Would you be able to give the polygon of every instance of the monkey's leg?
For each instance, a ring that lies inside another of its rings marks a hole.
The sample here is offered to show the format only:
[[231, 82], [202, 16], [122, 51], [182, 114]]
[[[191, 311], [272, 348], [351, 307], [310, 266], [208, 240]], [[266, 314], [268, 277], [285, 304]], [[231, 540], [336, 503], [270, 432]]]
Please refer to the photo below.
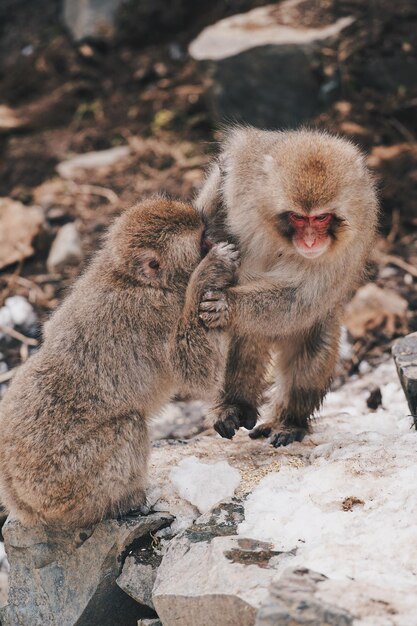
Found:
[[223, 437], [231, 439], [240, 427], [250, 429], [255, 426], [258, 416], [258, 409], [266, 383], [266, 372], [269, 361], [269, 355], [270, 341], [260, 337], [241, 337], [233, 336], [231, 342], [227, 362], [223, 392], [219, 402], [212, 411], [212, 419], [215, 430]]
[[321, 405], [323, 399], [329, 388], [337, 359], [338, 352], [339, 330], [340, 325], [337, 319], [328, 319], [324, 322], [317, 323], [308, 333], [287, 339], [280, 346], [280, 352], [277, 362], [278, 374], [280, 378], [279, 396], [276, 389], [267, 408], [267, 417], [266, 422], [258, 427], [249, 435], [253, 438], [269, 437], [274, 447], [285, 446], [295, 441], [301, 441], [309, 431], [309, 419]]

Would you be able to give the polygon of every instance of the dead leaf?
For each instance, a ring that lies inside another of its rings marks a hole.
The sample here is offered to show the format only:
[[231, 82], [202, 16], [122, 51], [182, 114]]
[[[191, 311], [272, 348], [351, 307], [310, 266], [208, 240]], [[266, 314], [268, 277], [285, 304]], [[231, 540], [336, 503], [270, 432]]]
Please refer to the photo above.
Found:
[[41, 209], [37, 207], [28, 207], [19, 202], [6, 198], [0, 198], [0, 269], [12, 264], [20, 261], [34, 253], [32, 242], [35, 236], [39, 233], [43, 220], [43, 213]]
[[345, 324], [352, 337], [356, 339], [362, 338], [369, 331], [376, 329], [388, 336], [394, 335], [400, 331], [406, 330], [407, 326], [407, 314], [408, 302], [394, 291], [389, 289], [382, 289], [372, 282], [360, 288], [347, 306], [345, 312]]

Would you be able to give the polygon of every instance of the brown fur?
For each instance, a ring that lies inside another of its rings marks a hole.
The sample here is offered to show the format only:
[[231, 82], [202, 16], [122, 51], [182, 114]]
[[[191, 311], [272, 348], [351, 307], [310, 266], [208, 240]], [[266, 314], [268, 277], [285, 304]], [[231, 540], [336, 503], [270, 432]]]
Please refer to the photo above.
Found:
[[201, 261], [202, 222], [195, 210], [186, 204], [154, 198], [129, 209], [116, 220], [103, 247], [64, 303], [47, 323], [44, 344], [19, 370], [0, 406], [0, 498], [12, 515], [27, 524], [41, 522], [62, 527], [80, 526], [93, 523], [107, 516], [123, 513], [143, 502], [149, 446], [147, 421], [182, 387], [209, 398], [221, 383], [228, 342], [222, 332], [207, 330], [198, 318], [198, 304], [203, 292], [209, 289], [221, 290], [233, 281], [236, 269], [235, 254], [229, 245], [217, 246]]
[[[361, 279], [366, 260], [373, 243], [377, 219], [377, 202], [373, 183], [360, 152], [350, 142], [321, 132], [304, 130], [288, 132], [263, 131], [253, 128], [236, 127], [228, 133], [217, 161], [212, 164], [207, 181], [196, 201], [197, 206], [208, 225], [214, 224], [215, 238], [229, 238], [238, 244], [242, 258], [238, 285], [228, 292], [228, 303], [232, 327], [236, 336], [232, 340], [233, 352], [229, 354], [224, 390], [213, 416], [216, 429], [224, 436], [231, 437], [239, 426], [252, 427], [266, 383], [266, 369], [269, 363], [268, 355], [277, 354], [275, 369], [276, 388], [266, 409], [267, 424], [254, 431], [253, 436], [272, 434], [273, 445], [284, 445], [308, 431], [308, 419], [319, 406], [329, 386], [337, 357], [340, 322], [343, 305]], [[286, 215], [300, 210], [308, 213], [314, 210], [335, 213], [330, 232], [331, 244], [319, 258], [307, 259], [300, 255], [292, 241], [293, 232]], [[201, 307], [208, 319], [211, 310], [210, 303], [203, 300]], [[224, 230], [219, 229], [219, 206]], [[233, 398], [238, 398], [233, 416]], [[245, 401], [251, 407], [242, 410]]]

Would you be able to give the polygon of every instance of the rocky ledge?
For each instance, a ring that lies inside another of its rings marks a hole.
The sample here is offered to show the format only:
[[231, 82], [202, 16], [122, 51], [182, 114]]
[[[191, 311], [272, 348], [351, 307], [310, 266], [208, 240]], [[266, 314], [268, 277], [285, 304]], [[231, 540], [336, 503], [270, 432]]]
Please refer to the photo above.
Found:
[[[157, 440], [152, 451], [148, 498], [152, 512], [147, 516], [104, 521], [92, 528], [58, 534], [41, 528], [24, 528], [10, 518], [3, 529], [10, 566], [9, 604], [2, 609], [2, 626], [184, 626], [230, 626], [347, 625], [409, 626], [414, 623], [417, 605], [415, 522], [417, 511], [413, 478], [417, 439], [393, 362], [388, 362], [330, 394], [311, 435], [302, 442], [275, 451], [266, 441], [251, 441], [243, 431], [231, 442], [205, 432], [189, 440]], [[367, 402], [377, 384], [383, 401], [372, 411]]]

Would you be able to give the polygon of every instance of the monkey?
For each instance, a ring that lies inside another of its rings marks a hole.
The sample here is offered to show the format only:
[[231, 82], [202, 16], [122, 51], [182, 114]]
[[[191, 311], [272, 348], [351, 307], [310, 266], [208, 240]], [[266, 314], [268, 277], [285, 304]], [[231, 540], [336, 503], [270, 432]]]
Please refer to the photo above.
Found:
[[[311, 429], [311, 418], [320, 407], [330, 385], [338, 355], [339, 332], [344, 305], [363, 278], [365, 266], [375, 238], [378, 216], [378, 204], [375, 183], [358, 148], [345, 139], [317, 130], [270, 131], [238, 126], [228, 130], [218, 156], [212, 163], [195, 204], [206, 223], [214, 241], [227, 239], [237, 245], [241, 255], [238, 284], [229, 289], [226, 296], [231, 340], [224, 383], [211, 417], [215, 429], [222, 437], [231, 438], [240, 427], [249, 428], [251, 438], [267, 437], [274, 447], [278, 447], [302, 440]], [[216, 293], [207, 293], [201, 302], [199, 315], [209, 327], [215, 326]], [[271, 370], [274, 384], [263, 407], [264, 422], [255, 427], [266, 391]]]
[[229, 244], [212, 245], [205, 235], [201, 218], [191, 205], [158, 197], [143, 201], [122, 213], [110, 229], [104, 244], [67, 298], [49, 320], [41, 348], [19, 368], [0, 406], [0, 425], [2, 436], [0, 451], [0, 499], [12, 516], [27, 525], [38, 524], [61, 528], [83, 527], [113, 516], [122, 515], [144, 503], [147, 464], [150, 448], [147, 423], [178, 390], [184, 388], [210, 400], [220, 385], [227, 353], [227, 313], [219, 299], [215, 328], [208, 330], [199, 318], [198, 305], [204, 292], [211, 289], [220, 293], [235, 281], [238, 259], [237, 251]]

